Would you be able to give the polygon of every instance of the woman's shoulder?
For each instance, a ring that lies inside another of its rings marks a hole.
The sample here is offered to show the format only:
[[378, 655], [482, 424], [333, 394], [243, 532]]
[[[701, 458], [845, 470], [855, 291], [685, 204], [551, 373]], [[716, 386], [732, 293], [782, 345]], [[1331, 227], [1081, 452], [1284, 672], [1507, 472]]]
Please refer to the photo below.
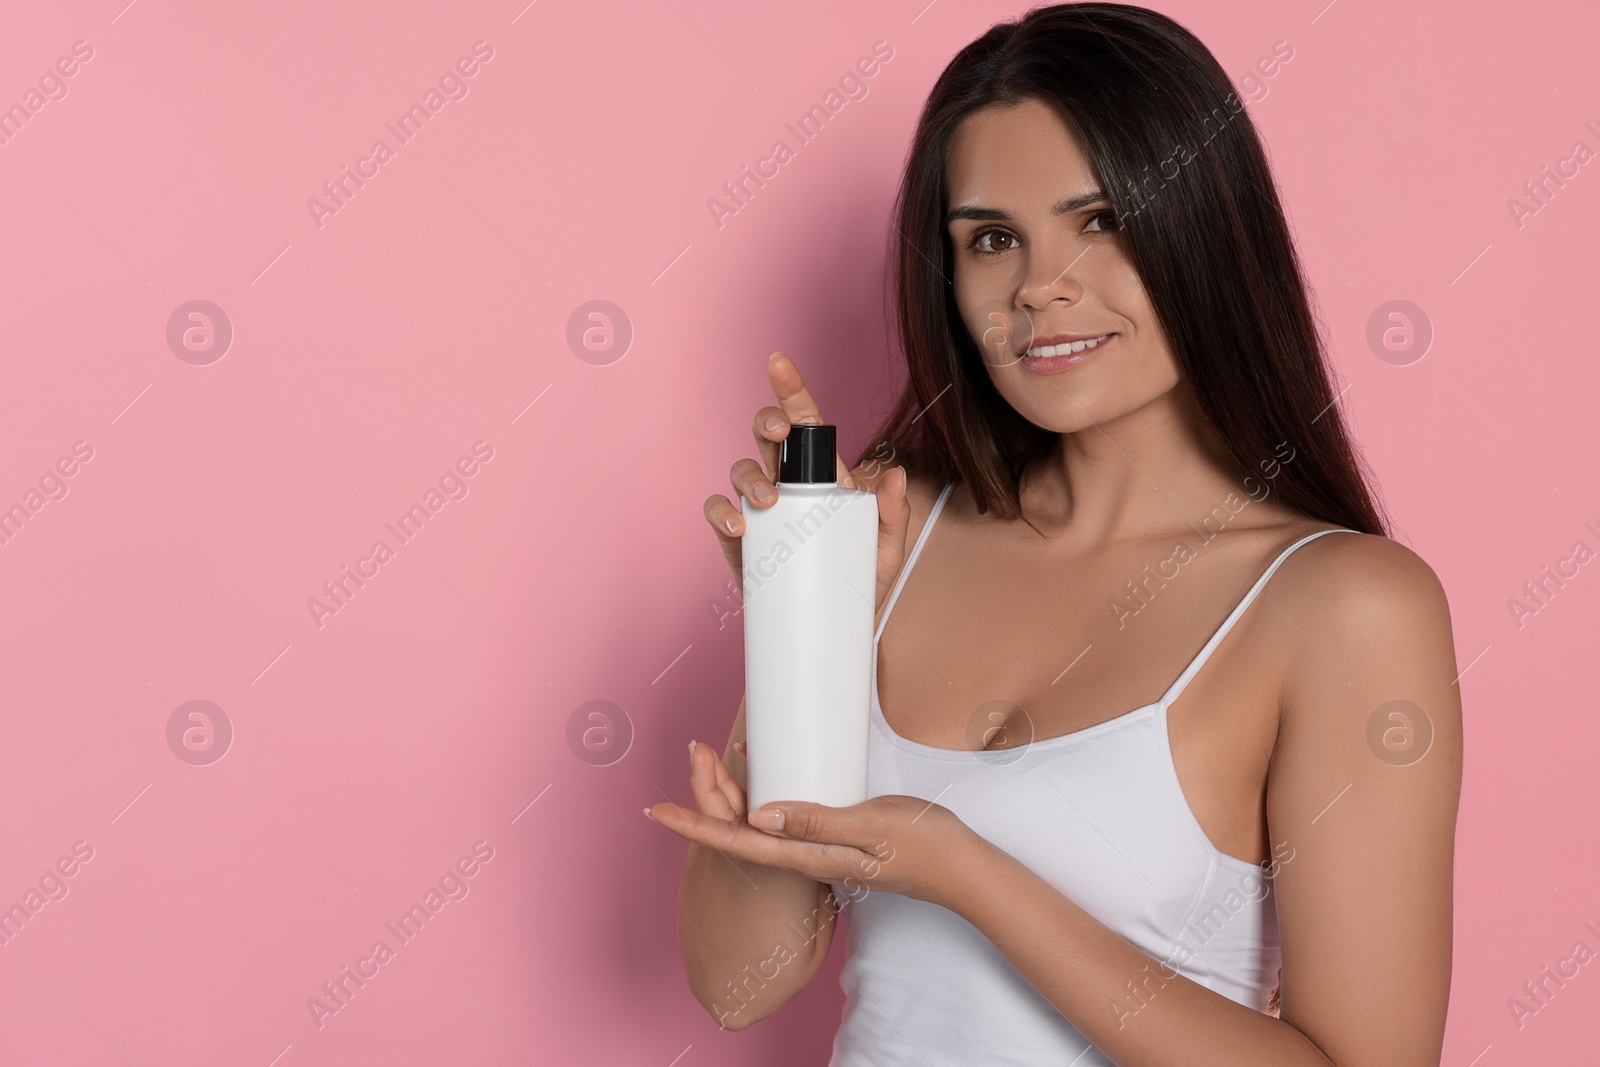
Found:
[[1319, 532], [1335, 531], [1300, 544], [1281, 565], [1269, 593], [1274, 604], [1300, 629], [1307, 640], [1330, 656], [1344, 650], [1353, 657], [1386, 647], [1393, 651], [1424, 635], [1450, 634], [1450, 611], [1445, 587], [1433, 568], [1412, 548], [1392, 538], [1308, 520], [1286, 543], [1290, 545]]
[[1444, 598], [1443, 585], [1433, 568], [1412, 548], [1387, 536], [1364, 533], [1339, 526], [1310, 520], [1288, 534], [1290, 545], [1309, 538], [1285, 561], [1280, 588], [1306, 597], [1320, 598], [1330, 605], [1340, 604], [1376, 606], [1389, 599]]
[[[1285, 650], [1279, 693], [1279, 726], [1270, 775], [1268, 806], [1279, 812], [1328, 801], [1310, 794], [1336, 776], [1345, 789], [1354, 788], [1344, 810], [1343, 848], [1367, 856], [1373, 848], [1414, 848], [1421, 839], [1449, 842], [1460, 781], [1463, 741], [1461, 675], [1473, 665], [1458, 662], [1448, 602], [1439, 576], [1413, 548], [1383, 535], [1347, 532], [1315, 538], [1286, 561], [1283, 587], [1265, 592]], [[1416, 764], [1427, 757], [1422, 770], [1395, 775], [1392, 768]]]

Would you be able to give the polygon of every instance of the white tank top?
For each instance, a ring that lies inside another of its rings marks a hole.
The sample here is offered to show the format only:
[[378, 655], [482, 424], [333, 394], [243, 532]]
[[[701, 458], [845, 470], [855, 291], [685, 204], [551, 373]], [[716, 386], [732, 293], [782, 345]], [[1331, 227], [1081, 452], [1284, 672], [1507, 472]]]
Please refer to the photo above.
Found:
[[[874, 637], [868, 795], [903, 794], [938, 802], [1154, 960], [1233, 1000], [1262, 1012], [1275, 1009], [1281, 957], [1268, 861], [1257, 866], [1214, 849], [1181, 792], [1168, 741], [1166, 712], [1284, 560], [1299, 545], [1342, 528], [1317, 531], [1289, 545], [1270, 565], [1159, 701], [1081, 730], [1007, 750], [977, 752], [929, 747], [893, 733], [877, 699], [877, 645], [892, 609], [955, 482], [943, 489], [897, 579]], [[847, 1000], [828, 1067], [1035, 1064], [1113, 1067], [1012, 965], [979, 930], [949, 909], [898, 894], [839, 884], [833, 888], [847, 918], [847, 957], [840, 979]], [[1122, 1011], [1136, 1013], [1141, 1001], [1125, 989]]]

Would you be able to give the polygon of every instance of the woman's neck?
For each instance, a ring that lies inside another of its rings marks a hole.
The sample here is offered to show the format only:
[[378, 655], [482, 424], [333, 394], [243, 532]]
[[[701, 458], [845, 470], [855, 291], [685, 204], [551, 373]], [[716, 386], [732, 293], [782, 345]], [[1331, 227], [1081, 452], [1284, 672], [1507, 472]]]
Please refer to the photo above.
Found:
[[1154, 401], [1111, 422], [1060, 435], [1052, 452], [1024, 472], [1021, 489], [1023, 512], [1032, 523], [1068, 550], [1088, 549], [1114, 542], [1162, 536], [1208, 516], [1231, 495], [1246, 497], [1245, 477], [1251, 472], [1240, 466], [1204, 417], [1191, 386], [1182, 383]]

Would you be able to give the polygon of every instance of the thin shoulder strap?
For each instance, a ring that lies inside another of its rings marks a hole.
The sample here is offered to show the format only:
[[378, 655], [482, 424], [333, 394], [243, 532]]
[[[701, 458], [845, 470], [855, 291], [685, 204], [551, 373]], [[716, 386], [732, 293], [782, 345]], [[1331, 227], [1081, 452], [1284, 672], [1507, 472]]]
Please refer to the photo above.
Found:
[[957, 481], [950, 481], [943, 489], [936, 500], [896, 580], [877, 627], [875, 638], [880, 637], [884, 627], [912, 568], [916, 561], [947, 499], [956, 485]]
[[1220, 643], [1260, 592], [1273, 574], [1289, 555], [1301, 546], [1325, 534], [1339, 532], [1360, 532], [1346, 528], [1330, 528], [1311, 533], [1286, 547], [1266, 569], [1201, 650], [1180, 675], [1159, 702], [1163, 706], [1170, 705], [1182, 692], [1192, 678], [1203, 666]]

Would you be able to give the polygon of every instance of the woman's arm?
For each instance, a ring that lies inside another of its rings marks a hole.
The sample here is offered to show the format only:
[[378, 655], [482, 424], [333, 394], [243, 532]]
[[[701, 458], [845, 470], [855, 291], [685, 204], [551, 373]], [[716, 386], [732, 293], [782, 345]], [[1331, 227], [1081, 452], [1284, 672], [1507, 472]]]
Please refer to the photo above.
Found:
[[[723, 846], [722, 823], [745, 816], [746, 765], [744, 755], [734, 746], [745, 738], [745, 704], [742, 699], [722, 760], [704, 744], [693, 757], [692, 783], [703, 819], [694, 827], [680, 885], [678, 904], [678, 936], [689, 985], [697, 999], [725, 1029], [740, 1030], [778, 1010], [808, 983], [824, 961], [833, 936], [837, 908], [828, 884], [791, 870], [757, 864], [738, 857]], [[680, 808], [665, 802], [649, 810], [658, 821], [681, 826]]]
[[1299, 634], [1299, 652], [1286, 673], [1279, 735], [1270, 766], [1266, 805], [1271, 841], [1292, 845], [1294, 860], [1279, 867], [1274, 884], [1283, 958], [1281, 1017], [1260, 1014], [1169, 970], [1088, 914], [1015, 859], [973, 834], [938, 900], [982, 931], [1032, 984], [1119, 1067], [1234, 1067], [1239, 1064], [1438, 1067], [1449, 991], [1452, 948], [1452, 861], [1462, 755], [1460, 703], [1447, 601], [1435, 574], [1407, 548], [1379, 537], [1324, 538], [1318, 565], [1293, 568], [1296, 580], [1278, 585], [1268, 603]]

